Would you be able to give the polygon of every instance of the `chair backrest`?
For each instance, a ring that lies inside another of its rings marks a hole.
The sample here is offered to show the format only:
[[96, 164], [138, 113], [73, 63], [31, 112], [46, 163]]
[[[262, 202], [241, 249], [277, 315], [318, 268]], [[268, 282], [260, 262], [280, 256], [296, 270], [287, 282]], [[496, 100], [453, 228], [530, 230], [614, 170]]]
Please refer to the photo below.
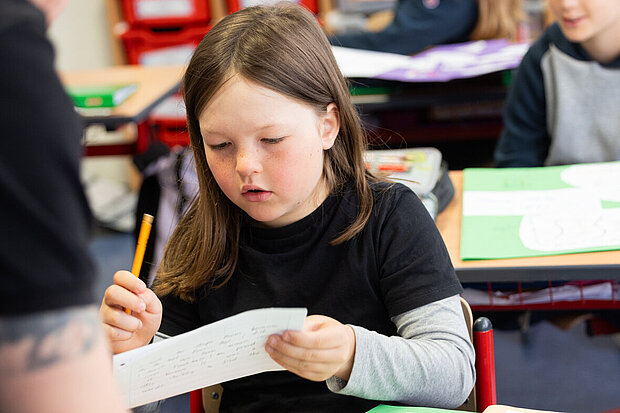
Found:
[[[461, 306], [469, 334], [470, 340], [474, 345], [473, 326], [473, 314], [471, 308], [467, 302], [460, 296]], [[475, 385], [471, 392], [464, 404], [459, 407], [458, 410], [471, 411], [478, 412], [476, 400], [476, 387]]]
[[493, 330], [489, 319], [485, 317], [479, 317], [474, 321], [472, 310], [468, 303], [461, 297], [461, 306], [469, 333], [471, 339], [474, 346], [476, 357], [475, 365], [476, 375], [476, 382], [469, 397], [459, 410], [482, 412], [490, 405], [497, 404], [496, 393], [495, 368], [494, 355]]
[[219, 383], [214, 385], [210, 386], [190, 392], [190, 413], [218, 413], [223, 389]]
[[[476, 383], [471, 393], [466, 401], [458, 410], [481, 412], [490, 405], [497, 403], [496, 396], [493, 331], [490, 321], [485, 317], [480, 317], [474, 321], [471, 306], [461, 297], [461, 306], [472, 343], [475, 349], [476, 357]], [[217, 413], [220, 405], [223, 389], [221, 385], [217, 384], [201, 389], [195, 390], [190, 393], [190, 413]]]
[[476, 401], [477, 407], [480, 412], [484, 411], [488, 406], [497, 404], [496, 389], [495, 364], [494, 353], [493, 330], [492, 325], [489, 319], [485, 317], [480, 317], [475, 320], [473, 325], [474, 345], [476, 356], [476, 372], [477, 376], [475, 388], [476, 392]]

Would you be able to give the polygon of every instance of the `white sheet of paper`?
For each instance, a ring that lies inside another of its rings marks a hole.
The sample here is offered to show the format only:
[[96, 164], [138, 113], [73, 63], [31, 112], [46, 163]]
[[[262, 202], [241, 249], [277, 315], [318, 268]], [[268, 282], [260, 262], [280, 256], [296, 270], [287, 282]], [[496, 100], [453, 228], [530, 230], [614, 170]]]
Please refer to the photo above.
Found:
[[480, 54], [485, 47], [485, 41], [477, 41], [465, 46], [461, 46], [450, 50], [432, 49], [421, 54], [411, 56], [336, 46], [332, 46], [332, 50], [341, 71], [345, 77], [372, 78], [394, 70], [401, 69], [408, 70], [408, 74], [403, 79], [419, 79], [421, 74], [431, 74], [438, 71], [451, 72], [461, 71], [459, 77], [478, 75], [505, 69], [507, 64], [513, 62], [523, 56], [529, 47], [529, 43], [523, 43], [508, 45], [495, 52], [484, 54]]
[[620, 185], [617, 184], [620, 182], [620, 162], [612, 162], [610, 163], [588, 164], [581, 164], [573, 165], [565, 169], [561, 175], [561, 179], [569, 185], [579, 188], [586, 188], [595, 193], [596, 196], [603, 200], [615, 202], [620, 202]]
[[463, 216], [508, 216], [531, 215], [553, 213], [564, 213], [574, 211], [587, 211], [593, 214], [601, 210], [600, 200], [591, 190], [576, 188], [565, 188], [567, 189], [510, 191], [465, 191], [463, 195]]
[[533, 250], [542, 251], [558, 251], [575, 249], [603, 247], [613, 245], [620, 245], [620, 208], [609, 208], [611, 209], [588, 210], [577, 210], [561, 213], [552, 212], [547, 214], [525, 215], [520, 223], [519, 234], [524, 246]]
[[341, 47], [337, 46], [332, 46], [332, 50], [341, 71], [345, 77], [350, 77], [371, 78], [398, 68], [407, 67], [411, 59], [409, 56], [390, 53], [372, 51]]
[[134, 407], [226, 381], [266, 371], [285, 370], [270, 358], [264, 348], [269, 335], [280, 334], [286, 330], [301, 330], [307, 313], [306, 308], [265, 308], [244, 312], [169, 339], [113, 356], [114, 374], [120, 385], [128, 408]]

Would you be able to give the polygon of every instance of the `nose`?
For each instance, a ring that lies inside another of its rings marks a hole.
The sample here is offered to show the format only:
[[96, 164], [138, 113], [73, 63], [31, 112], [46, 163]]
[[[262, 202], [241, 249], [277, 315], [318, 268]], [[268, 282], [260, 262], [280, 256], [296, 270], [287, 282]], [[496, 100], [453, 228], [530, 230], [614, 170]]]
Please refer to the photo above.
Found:
[[560, 1], [562, 9], [568, 9], [576, 7], [578, 5], [578, 1], [574, 0], [562, 0]]
[[236, 160], [236, 171], [240, 176], [245, 177], [258, 173], [262, 171], [262, 166], [261, 157], [258, 148], [250, 147], [244, 147], [239, 149], [237, 153]]

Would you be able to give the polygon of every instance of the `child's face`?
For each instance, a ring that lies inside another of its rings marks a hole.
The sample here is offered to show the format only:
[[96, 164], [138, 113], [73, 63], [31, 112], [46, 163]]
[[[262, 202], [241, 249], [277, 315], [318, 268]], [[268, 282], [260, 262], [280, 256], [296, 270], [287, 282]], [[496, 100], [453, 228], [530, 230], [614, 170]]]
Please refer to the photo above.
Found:
[[331, 147], [338, 133], [339, 125], [338, 111], [333, 103], [328, 106], [325, 114], [318, 115], [315, 109], [274, 91], [251, 82], [237, 75], [228, 81], [213, 97], [200, 115], [199, 120], [208, 165], [219, 186], [228, 198], [255, 220], [268, 227], [278, 227], [292, 223], [306, 216], [317, 208], [329, 194], [323, 176], [323, 151]]
[[549, 0], [549, 5], [565, 36], [570, 40], [574, 42], [585, 43], [593, 41], [610, 41], [617, 44], [620, 40], [620, 0]]

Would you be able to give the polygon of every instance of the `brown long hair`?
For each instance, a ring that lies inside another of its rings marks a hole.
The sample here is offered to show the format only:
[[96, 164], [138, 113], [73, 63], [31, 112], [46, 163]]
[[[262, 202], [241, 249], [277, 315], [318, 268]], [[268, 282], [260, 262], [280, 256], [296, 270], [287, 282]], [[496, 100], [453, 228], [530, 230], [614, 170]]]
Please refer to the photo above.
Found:
[[339, 69], [326, 37], [313, 15], [301, 7], [291, 3], [275, 5], [250, 7], [225, 17], [208, 32], [193, 54], [185, 74], [183, 84], [189, 134], [196, 165], [199, 184], [199, 192], [188, 212], [181, 220], [168, 242], [157, 276], [155, 291], [161, 295], [172, 294], [191, 302], [195, 297], [195, 291], [205, 284], [211, 288], [217, 288], [229, 280], [237, 264], [239, 235], [244, 212], [227, 198], [216, 183], [207, 163], [198, 118], [204, 107], [227, 80], [236, 75], [312, 106], [321, 114], [331, 102], [339, 108], [340, 130], [333, 147], [325, 151], [323, 174], [331, 190], [338, 190], [346, 181], [354, 181], [360, 201], [356, 220], [331, 242], [337, 244], [349, 240], [362, 230], [371, 212], [372, 202], [369, 181], [375, 179], [365, 171], [363, 156], [366, 143], [358, 115], [351, 102], [347, 83]]
[[523, 9], [523, 0], [478, 0], [478, 19], [475, 27], [470, 35], [470, 39], [475, 40], [480, 40], [498, 38], [507, 38], [517, 41], [520, 23], [524, 20], [525, 16]]

